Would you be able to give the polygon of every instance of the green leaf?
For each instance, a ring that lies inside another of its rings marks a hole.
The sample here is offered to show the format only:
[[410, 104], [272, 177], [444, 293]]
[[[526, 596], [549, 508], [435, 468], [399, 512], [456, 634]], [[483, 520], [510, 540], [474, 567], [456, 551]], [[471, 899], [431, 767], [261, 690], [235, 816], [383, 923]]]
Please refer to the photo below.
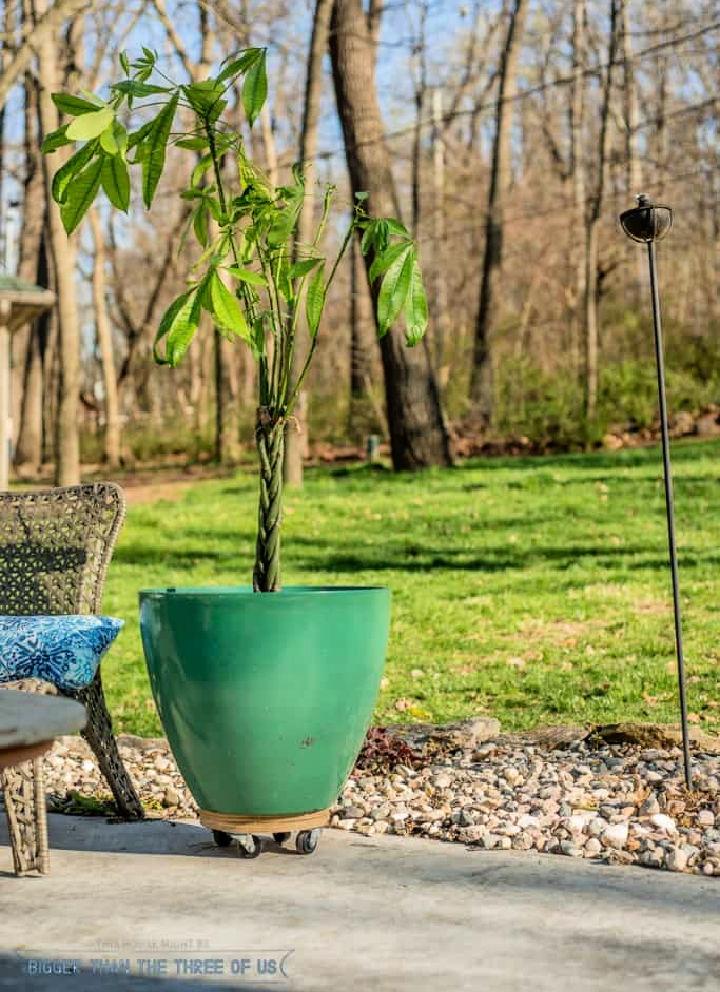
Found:
[[378, 327], [378, 336], [382, 337], [386, 334], [401, 311], [404, 305], [411, 287], [414, 258], [412, 251], [407, 251], [396, 258], [387, 270], [382, 281], [378, 297], [377, 309]]
[[308, 286], [306, 296], [306, 316], [310, 337], [313, 338], [316, 336], [325, 304], [326, 290], [325, 285], [324, 264], [314, 275]]
[[117, 154], [119, 150], [113, 127], [111, 127], [103, 131], [99, 137], [100, 147], [109, 155], [113, 156]]
[[95, 105], [96, 109], [100, 109], [106, 105], [105, 101], [103, 100], [93, 92], [82, 89], [78, 92], [82, 98]]
[[267, 281], [265, 276], [261, 274], [248, 269], [237, 267], [229, 267], [225, 270], [235, 279], [252, 285], [261, 286], [267, 286]]
[[119, 53], [119, 62], [122, 68], [126, 75], [130, 75], [130, 63], [128, 54], [124, 51]]
[[74, 176], [80, 172], [94, 156], [97, 150], [97, 142], [93, 141], [83, 146], [63, 165], [58, 169], [53, 178], [52, 185], [52, 195], [54, 200], [61, 205], [64, 201], [67, 188]]
[[61, 218], [65, 231], [69, 235], [74, 231], [93, 202], [100, 186], [102, 167], [103, 163], [101, 158], [97, 158], [81, 172], [74, 176], [72, 182], [67, 188], [64, 201], [60, 209]]
[[96, 112], [98, 108], [96, 104], [74, 95], [60, 92], [56, 92], [51, 95], [52, 100], [60, 112], [68, 115], [75, 116]]
[[210, 297], [212, 312], [219, 327], [246, 340], [250, 340], [250, 330], [246, 319], [239, 302], [232, 292], [223, 283], [217, 272], [213, 272], [210, 281]]
[[156, 120], [155, 118], [140, 127], [137, 131], [130, 133], [128, 136], [127, 148], [129, 150], [138, 145], [141, 145], [150, 134], [155, 126]]
[[74, 141], [79, 140], [87, 141], [96, 138], [107, 128], [111, 126], [114, 119], [114, 109], [108, 106], [95, 111], [83, 114], [72, 121], [67, 127], [66, 134], [69, 139]]
[[411, 233], [406, 229], [402, 223], [393, 218], [389, 218], [384, 221], [390, 233], [403, 237], [408, 240], [411, 240]]
[[224, 89], [214, 78], [181, 87], [193, 110], [204, 117], [210, 115], [211, 119], [217, 119], [216, 107], [220, 104], [225, 105], [226, 102], [222, 100]]
[[107, 156], [103, 158], [100, 178], [102, 187], [108, 198], [113, 205], [124, 212], [128, 211], [130, 200], [130, 180], [127, 165], [119, 155]]
[[207, 148], [209, 143], [207, 137], [197, 136], [198, 137], [185, 138], [174, 141], [175, 146], [180, 148], [197, 151], [203, 151]]
[[261, 56], [251, 65], [246, 74], [242, 90], [242, 99], [248, 122], [252, 126], [266, 101], [268, 88], [267, 79], [265, 50], [262, 50]]
[[355, 198], [358, 202], [366, 201], [370, 194], [366, 191], [359, 191], [354, 194]]
[[377, 277], [387, 271], [397, 258], [406, 252], [412, 250], [412, 243], [400, 243], [391, 246], [383, 252], [377, 252], [370, 267], [368, 277], [370, 282], [374, 282]]
[[299, 278], [308, 274], [318, 264], [325, 260], [321, 258], [312, 258], [299, 261], [291, 265], [288, 274], [291, 279]]
[[227, 63], [216, 78], [217, 83], [222, 83], [235, 76], [248, 70], [264, 53], [264, 49], [252, 48], [245, 51], [238, 57]]
[[41, 151], [45, 154], [49, 154], [70, 143], [70, 139], [67, 138], [66, 133], [67, 125], [64, 125], [56, 130], [46, 135], [41, 146]]
[[[128, 144], [128, 133], [125, 127], [116, 119], [113, 123], [112, 131], [113, 139], [117, 149], [117, 152], [124, 160]], [[101, 145], [103, 136], [101, 135]]]
[[209, 154], [202, 157], [194, 168], [191, 175], [191, 186], [196, 187], [200, 185], [203, 175], [213, 167], [213, 156]]
[[267, 241], [269, 246], [278, 246], [287, 241], [297, 224], [304, 197], [304, 185], [288, 188], [284, 188], [280, 191], [281, 195], [286, 201], [284, 207], [279, 207], [276, 200], [273, 211], [273, 220], [267, 234]]
[[413, 258], [411, 285], [404, 307], [404, 312], [406, 323], [406, 341], [409, 346], [416, 345], [422, 338], [428, 325], [428, 305], [420, 268], [416, 258]]
[[176, 348], [171, 349], [169, 340], [165, 358], [159, 354], [158, 345], [163, 338], [171, 334], [175, 334], [175, 341], [181, 344], [189, 334], [188, 345], [199, 324], [198, 292], [196, 287], [181, 295], [172, 302], [161, 319], [155, 338], [153, 346], [153, 355], [157, 364], [177, 364]]
[[197, 239], [202, 247], [207, 247], [209, 240], [209, 213], [206, 201], [202, 200], [198, 205], [193, 214], [193, 229]]
[[127, 96], [138, 97], [142, 97], [170, 92], [172, 88], [139, 82], [136, 80], [124, 80], [110, 86], [112, 90]]
[[370, 221], [365, 229], [361, 242], [361, 251], [364, 257], [370, 250], [375, 245], [376, 229], [376, 224], [374, 221]]
[[142, 165], [143, 183], [142, 181], [143, 199], [146, 207], [150, 208], [165, 164], [166, 150], [168, 141], [180, 95], [176, 92], [168, 103], [160, 112], [152, 123], [152, 127], [148, 133], [143, 146]]
[[295, 297], [293, 283], [289, 276], [289, 268], [290, 268], [286, 254], [282, 252], [277, 261], [275, 272], [275, 283], [280, 293], [288, 303], [292, 303]]
[[177, 317], [167, 336], [167, 356], [169, 364], [174, 368], [178, 365], [186, 353], [199, 326], [201, 310], [199, 294], [195, 293], [194, 297], [182, 308]]

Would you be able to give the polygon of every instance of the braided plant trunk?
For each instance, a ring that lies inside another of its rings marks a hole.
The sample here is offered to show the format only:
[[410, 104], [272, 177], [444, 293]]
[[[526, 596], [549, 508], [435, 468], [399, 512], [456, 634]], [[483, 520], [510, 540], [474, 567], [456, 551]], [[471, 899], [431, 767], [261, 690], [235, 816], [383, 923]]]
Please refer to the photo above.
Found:
[[253, 587], [256, 592], [274, 592], [280, 590], [280, 532], [282, 508], [284, 440], [285, 421], [272, 418], [267, 408], [261, 407], [258, 411], [256, 430], [256, 442], [259, 460], [260, 490], [255, 566], [253, 577]]

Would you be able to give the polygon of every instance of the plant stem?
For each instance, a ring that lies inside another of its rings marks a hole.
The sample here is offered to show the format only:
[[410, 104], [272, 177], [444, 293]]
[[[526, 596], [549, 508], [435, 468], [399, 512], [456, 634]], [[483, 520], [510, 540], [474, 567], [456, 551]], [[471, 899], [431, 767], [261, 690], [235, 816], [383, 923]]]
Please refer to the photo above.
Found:
[[[261, 358], [259, 381], [260, 403], [258, 410], [256, 428], [256, 444], [259, 462], [259, 486], [258, 519], [253, 585], [254, 591], [263, 593], [280, 591], [280, 534], [283, 487], [284, 421], [278, 418], [277, 399], [273, 385], [277, 355], [274, 356], [269, 383], [266, 369], [263, 377], [263, 363]], [[227, 215], [227, 205], [212, 124], [206, 120], [205, 125], [218, 193], [218, 197], [223, 213]], [[232, 233], [227, 233], [236, 266], [240, 264], [237, 248]], [[264, 272], [265, 267], [262, 255], [258, 249], [258, 255]], [[280, 320], [279, 304], [276, 298], [274, 303]], [[268, 278], [268, 286], [274, 286], [273, 280]], [[271, 306], [274, 300], [270, 292]], [[276, 341], [276, 353], [280, 342]]]
[[256, 442], [259, 459], [260, 476], [259, 507], [255, 565], [253, 577], [253, 587], [256, 592], [275, 592], [280, 590], [280, 531], [282, 508], [283, 482], [284, 420], [274, 420], [266, 407], [259, 407], [256, 428]]
[[[297, 379], [291, 395], [288, 400], [287, 407], [289, 411], [292, 408], [306, 376], [309, 370], [317, 344], [318, 334], [316, 333], [312, 340], [305, 362]], [[346, 252], [351, 240], [355, 228], [354, 217], [349, 226], [336, 258], [325, 286], [326, 295], [327, 294], [333, 281], [340, 263]]]

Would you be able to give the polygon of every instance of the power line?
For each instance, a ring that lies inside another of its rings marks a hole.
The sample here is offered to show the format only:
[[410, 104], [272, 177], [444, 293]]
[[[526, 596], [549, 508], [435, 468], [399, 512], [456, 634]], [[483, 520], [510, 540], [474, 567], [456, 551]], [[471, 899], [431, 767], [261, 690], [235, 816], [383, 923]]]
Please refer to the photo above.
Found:
[[[528, 98], [558, 87], [570, 85], [578, 78], [574, 74], [555, 78], [551, 81], [535, 85], [500, 99], [496, 98], [470, 108], [458, 110], [444, 117], [444, 122], [481, 113], [486, 110], [497, 108], [501, 102], [509, 104], [518, 103]], [[720, 20], [683, 35], [657, 43], [630, 55], [626, 61], [636, 62], [670, 48], [675, 48], [714, 31], [720, 29]], [[367, 147], [414, 132], [418, 127], [422, 129], [433, 124], [431, 117], [387, 132], [379, 137], [358, 142], [357, 147]], [[600, 71], [624, 64], [626, 59], [615, 59], [584, 68], [579, 75], [586, 78], [596, 75]], [[344, 153], [345, 149], [344, 144], [320, 151], [306, 161], [315, 161], [328, 159]], [[289, 167], [294, 163], [294, 159], [288, 159], [278, 163], [278, 167]]]

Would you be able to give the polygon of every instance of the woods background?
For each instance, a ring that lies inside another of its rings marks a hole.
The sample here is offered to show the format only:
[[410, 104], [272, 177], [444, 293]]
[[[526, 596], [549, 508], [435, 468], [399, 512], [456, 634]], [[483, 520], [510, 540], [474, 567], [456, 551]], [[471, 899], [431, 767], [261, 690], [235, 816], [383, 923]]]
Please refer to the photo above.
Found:
[[346, 205], [358, 189], [404, 221], [419, 240], [432, 321], [425, 344], [408, 354], [394, 332], [378, 347], [368, 286], [359, 251], [354, 250], [337, 279], [290, 461], [307, 446], [360, 444], [370, 432], [390, 437], [396, 468], [448, 463], [454, 450], [574, 448], [652, 432], [656, 400], [644, 252], [621, 236], [616, 217], [641, 190], [675, 208], [675, 228], [661, 248], [670, 402], [678, 431], [706, 411], [705, 429], [712, 431], [720, 395], [718, 111], [720, 17], [716, 4], [681, 0], [498, 0], [458, 4], [449, 0], [317, 0], [315, 4], [269, 0], [122, 0], [3, 0], [0, 55], [0, 256], [6, 273], [57, 291], [57, 309], [14, 336], [12, 381], [14, 461], [20, 475], [34, 478], [53, 467], [58, 483], [77, 481], [81, 462], [120, 466], [178, 456], [232, 463], [251, 440], [255, 411], [253, 363], [242, 345], [230, 345], [209, 327], [195, 340], [182, 369], [154, 367], [151, 346], [162, 310], [181, 290], [193, 258], [181, 244], [188, 206], [176, 196], [184, 180], [170, 168], [151, 219], [135, 196], [129, 217], [97, 208], [70, 242], [60, 229], [46, 190], [62, 151], [44, 161], [40, 142], [61, 123], [49, 95], [54, 89], [98, 90], [116, 70], [118, 53], [145, 45], [156, 49], [169, 76], [200, 79], [238, 47], [268, 46], [271, 100], [246, 142], [275, 185], [287, 179], [293, 161], [305, 161], [311, 177], [336, 184]]

